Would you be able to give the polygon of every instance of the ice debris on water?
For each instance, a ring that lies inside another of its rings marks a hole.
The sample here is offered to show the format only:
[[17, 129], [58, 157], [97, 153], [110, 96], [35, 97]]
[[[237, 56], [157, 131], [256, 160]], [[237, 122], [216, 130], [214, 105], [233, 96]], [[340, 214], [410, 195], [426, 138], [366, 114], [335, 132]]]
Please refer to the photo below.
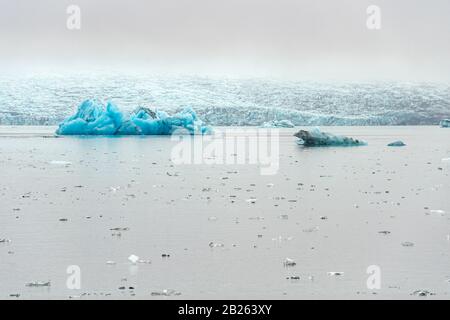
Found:
[[198, 118], [194, 110], [190, 108], [186, 108], [176, 114], [170, 115], [163, 111], [154, 111], [148, 108], [139, 107], [129, 114], [123, 113], [117, 106], [110, 102], [104, 107], [101, 103], [94, 100], [86, 100], [79, 105], [76, 113], [64, 120], [56, 131], [57, 135], [169, 135], [175, 132], [183, 132], [191, 134], [208, 134], [213, 131], [209, 126], [205, 126], [202, 121]]
[[316, 146], [357, 146], [366, 145], [367, 143], [358, 139], [342, 136], [333, 135], [333, 134], [320, 131], [320, 128], [315, 128], [309, 131], [305, 130], [301, 130], [293, 135], [299, 139], [298, 144], [311, 147]]
[[405, 247], [413, 247], [414, 245], [414, 243], [406, 241], [407, 242], [402, 242], [401, 245]]
[[34, 281], [36, 282], [31, 282], [26, 284], [27, 287], [47, 287], [51, 286], [51, 282], [49, 281], [45, 282], [41, 281]]
[[54, 165], [58, 165], [67, 166], [71, 165], [72, 163], [68, 161], [57, 160], [54, 160], [50, 161], [50, 164]]
[[397, 140], [399, 141], [395, 141], [388, 144], [387, 146], [394, 147], [399, 147], [406, 146], [406, 145], [403, 141]]
[[427, 290], [417, 290], [410, 294], [412, 295], [419, 296], [425, 297], [423, 296], [435, 295], [435, 293], [433, 293]]
[[224, 244], [220, 243], [216, 243], [211, 241], [209, 244], [209, 247], [213, 248], [216, 247], [224, 247]]
[[287, 258], [286, 258], [283, 263], [284, 266], [287, 267], [295, 266], [296, 264], [296, 263], [293, 259]]
[[135, 264], [139, 261], [139, 257], [133, 254], [131, 254], [128, 258], [128, 260], [134, 264]]
[[274, 120], [266, 122], [263, 123], [261, 127], [266, 128], [294, 128], [295, 126], [290, 120], [286, 120]]
[[440, 121], [440, 127], [445, 128], [450, 128], [450, 119], [444, 119]]
[[338, 272], [335, 271], [331, 272], [327, 272], [327, 275], [330, 276], [340, 276], [344, 275], [344, 272]]
[[156, 291], [151, 293], [152, 296], [177, 296], [181, 295], [181, 293], [175, 290], [171, 289], [165, 289], [161, 291]]

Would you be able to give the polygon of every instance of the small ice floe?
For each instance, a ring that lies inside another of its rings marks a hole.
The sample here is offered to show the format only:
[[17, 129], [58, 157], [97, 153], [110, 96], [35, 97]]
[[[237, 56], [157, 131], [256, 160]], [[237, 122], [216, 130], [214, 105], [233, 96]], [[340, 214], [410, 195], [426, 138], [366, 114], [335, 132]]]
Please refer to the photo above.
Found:
[[34, 281], [36, 282], [31, 282], [26, 284], [27, 287], [47, 287], [51, 286], [51, 282], [49, 281], [45, 282], [41, 281]]
[[114, 261], [109, 260], [105, 262], [107, 263], [105, 264], [110, 265], [114, 265], [117, 263]]
[[282, 241], [288, 242], [286, 241], [290, 241], [294, 238], [292, 236], [284, 237], [283, 238], [280, 234], [280, 236], [272, 238], [271, 240], [273, 241], [280, 242], [284, 242]]
[[385, 230], [377, 232], [384, 235], [388, 235], [392, 232]]
[[49, 162], [51, 163], [50, 164], [54, 165], [67, 166], [71, 165], [72, 163], [68, 161], [57, 160], [53, 160]]
[[127, 227], [117, 227], [113, 228], [110, 228], [110, 231], [129, 231], [129, 228]]
[[10, 294], [9, 297], [13, 297], [18, 298], [20, 297], [20, 294], [16, 293], [12, 294]]
[[246, 202], [248, 203], [255, 204], [257, 200], [256, 198], [249, 198], [251, 199], [247, 199]]
[[0, 243], [9, 243], [12, 241], [10, 239], [2, 238], [4, 239], [0, 239]]
[[224, 247], [224, 244], [221, 243], [217, 243], [212, 241], [209, 243], [209, 247], [213, 248], [218, 247]]
[[327, 275], [330, 276], [340, 276], [344, 275], [344, 272], [327, 272]]
[[161, 291], [157, 291], [151, 292], [152, 297], [153, 296], [177, 296], [181, 295], [181, 293], [175, 290], [171, 289], [165, 289]]
[[430, 214], [435, 214], [439, 215], [444, 216], [446, 212], [444, 210], [436, 209], [432, 209], [431, 211], [430, 209]]
[[412, 293], [411, 294], [411, 295], [424, 297], [427, 296], [435, 295], [435, 293], [433, 293], [427, 290], [417, 290]]
[[317, 127], [309, 131], [305, 130], [301, 130], [293, 135], [299, 139], [298, 144], [305, 146], [311, 147], [318, 146], [357, 146], [366, 145], [367, 143], [358, 139], [343, 136], [339, 136], [331, 134], [332, 133], [321, 132]]
[[216, 216], [212, 216], [207, 218], [209, 219], [207, 220], [212, 221], [217, 221], [218, 218]]
[[109, 191], [115, 193], [119, 190], [120, 190], [120, 186], [116, 186], [118, 187], [111, 187], [110, 186]]
[[301, 230], [306, 233], [310, 233], [318, 231], [320, 229], [317, 227], [310, 227], [312, 228], [308, 228]]
[[274, 120], [266, 122], [264, 122], [261, 126], [261, 127], [266, 128], [293, 128], [295, 127], [293, 123], [289, 120], [285, 120]]
[[265, 185], [270, 188], [275, 186], [274, 185], [273, 183], [269, 183]]
[[139, 261], [139, 257], [133, 254], [131, 254], [128, 258], [128, 260], [134, 264], [135, 264]]
[[143, 264], [151, 264], [151, 260], [145, 259], [140, 259], [136, 262], [138, 263]]
[[440, 121], [440, 127], [445, 128], [450, 128], [450, 119], [444, 119]]
[[387, 146], [394, 147], [399, 147], [406, 146], [406, 145], [403, 141], [397, 140], [399, 141], [395, 141], [388, 144]]
[[287, 267], [291, 267], [296, 265], [296, 263], [293, 259], [287, 258], [286, 258], [283, 263], [284, 266]]
[[406, 241], [407, 242], [402, 242], [401, 245], [405, 247], [413, 247], [414, 245], [414, 243]]

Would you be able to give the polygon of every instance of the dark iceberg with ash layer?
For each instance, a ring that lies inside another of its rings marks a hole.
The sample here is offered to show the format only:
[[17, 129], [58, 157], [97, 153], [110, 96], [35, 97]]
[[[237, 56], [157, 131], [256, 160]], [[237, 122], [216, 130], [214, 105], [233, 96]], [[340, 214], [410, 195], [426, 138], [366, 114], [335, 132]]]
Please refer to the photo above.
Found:
[[334, 135], [330, 133], [322, 132], [317, 128], [315, 128], [309, 131], [305, 130], [301, 130], [293, 135], [300, 139], [298, 142], [300, 145], [307, 146], [357, 146], [366, 145], [367, 143], [358, 139], [342, 136]]
[[205, 126], [202, 121], [198, 118], [194, 110], [190, 108], [186, 108], [180, 112], [170, 115], [163, 111], [154, 111], [148, 108], [139, 107], [128, 115], [119, 110], [117, 106], [109, 101], [105, 107], [100, 103], [93, 100], [87, 100], [80, 104], [76, 113], [59, 124], [56, 134], [61, 135], [170, 135], [176, 131], [180, 133], [184, 131], [190, 134], [208, 134], [213, 131], [209, 126]]
[[388, 144], [387, 146], [392, 147], [399, 147], [406, 146], [406, 145], [403, 141], [397, 140], [399, 141], [395, 141]]

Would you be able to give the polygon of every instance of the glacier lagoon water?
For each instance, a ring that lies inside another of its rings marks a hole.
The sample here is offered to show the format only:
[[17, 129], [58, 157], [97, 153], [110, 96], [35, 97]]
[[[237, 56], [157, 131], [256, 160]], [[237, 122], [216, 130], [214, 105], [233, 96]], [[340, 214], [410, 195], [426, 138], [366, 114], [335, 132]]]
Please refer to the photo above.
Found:
[[234, 79], [178, 76], [167, 77], [144, 75], [118, 74], [95, 74], [88, 75], [81, 74], [23, 75], [0, 75], [0, 125], [56, 125], [72, 114], [80, 102], [88, 99], [97, 98], [104, 102], [111, 101], [118, 105], [126, 112], [130, 112], [137, 106], [150, 107], [173, 114], [187, 107], [192, 107], [206, 124], [217, 126], [258, 126], [274, 120], [289, 120], [295, 125], [313, 126], [336, 125], [438, 125], [441, 120], [450, 117], [450, 84], [440, 84], [396, 82], [339, 82], [278, 81], [263, 79]]

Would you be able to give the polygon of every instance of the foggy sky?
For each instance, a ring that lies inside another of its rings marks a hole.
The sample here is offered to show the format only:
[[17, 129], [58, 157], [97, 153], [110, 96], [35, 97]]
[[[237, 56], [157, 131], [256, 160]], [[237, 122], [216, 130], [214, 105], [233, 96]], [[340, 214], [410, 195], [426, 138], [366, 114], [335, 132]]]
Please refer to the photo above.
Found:
[[[0, 66], [3, 70], [60, 68], [78, 70], [88, 70], [99, 67], [107, 69], [210, 74], [267, 76], [297, 78], [335, 78], [340, 79], [363, 78], [392, 78], [418, 80], [450, 80], [450, 0], [194, 0], [0, 0]], [[382, 15], [381, 30], [373, 31], [366, 29], [366, 8], [372, 4], [379, 5]], [[67, 8], [71, 3], [81, 7], [81, 31], [71, 31], [66, 28]]]

